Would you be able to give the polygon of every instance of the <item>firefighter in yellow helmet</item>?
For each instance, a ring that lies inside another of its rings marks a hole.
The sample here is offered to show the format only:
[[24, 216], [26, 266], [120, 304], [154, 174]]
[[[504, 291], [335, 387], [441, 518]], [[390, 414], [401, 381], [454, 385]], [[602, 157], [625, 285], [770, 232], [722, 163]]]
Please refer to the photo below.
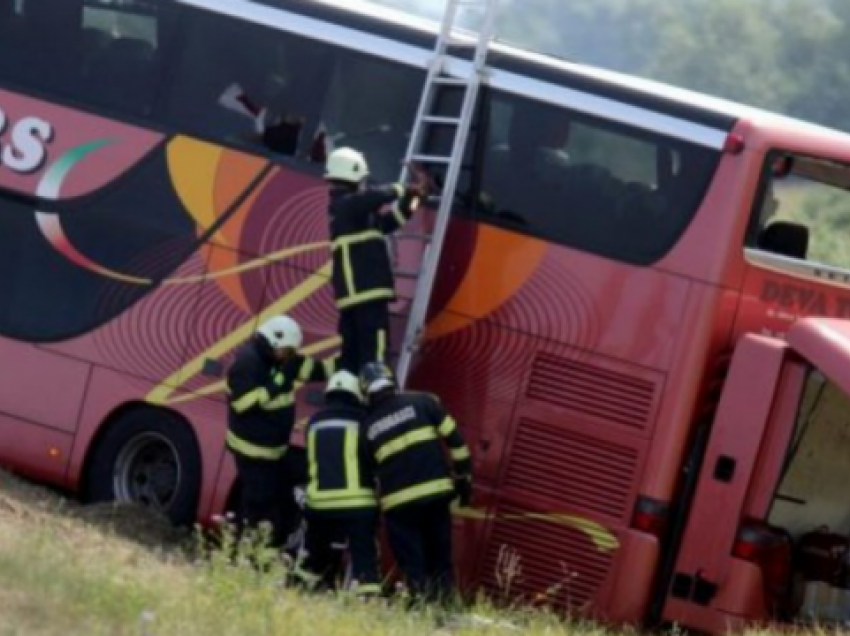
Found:
[[[414, 167], [417, 183], [406, 186], [395, 184], [379, 187], [366, 186], [369, 170], [365, 157], [358, 151], [348, 147], [335, 150], [327, 158], [325, 178], [330, 184], [329, 214], [333, 261], [332, 280], [339, 316], [339, 332], [342, 339], [342, 351], [338, 366], [355, 374], [369, 361], [384, 360], [389, 337], [389, 303], [395, 299], [394, 278], [387, 247], [384, 237], [396, 231], [407, 222], [423, 197], [427, 196], [427, 176]], [[381, 213], [387, 204], [393, 204], [389, 211]]]
[[457, 496], [462, 506], [469, 506], [472, 489], [470, 452], [454, 419], [445, 409], [438, 398], [432, 394], [398, 391], [392, 372], [382, 363], [370, 363], [363, 368], [360, 378], [368, 403], [369, 414], [365, 422], [366, 440], [376, 463], [376, 472], [380, 487], [380, 506], [383, 511], [389, 544], [414, 600], [447, 600], [453, 590], [451, 501]]
[[271, 525], [271, 545], [281, 547], [298, 520], [298, 508], [294, 498], [294, 486], [286, 456], [295, 419], [295, 389], [303, 383], [325, 381], [334, 370], [331, 360], [319, 361], [297, 353], [303, 339], [301, 328], [290, 316], [281, 315], [269, 319], [262, 324], [253, 338], [239, 351], [227, 374], [228, 403], [229, 407], [226, 446], [234, 457], [241, 486], [242, 522], [246, 527], [255, 527], [264, 520]]
[[325, 407], [310, 418], [306, 430], [306, 442], [309, 471], [309, 478], [306, 494], [307, 533], [306, 538], [306, 557], [295, 572], [307, 584], [333, 590], [340, 580], [343, 550], [348, 549], [351, 579], [346, 586], [361, 597], [380, 593], [376, 538], [378, 515], [373, 462], [366, 445], [362, 427], [366, 415], [358, 378], [343, 369], [332, 376], [326, 388]]

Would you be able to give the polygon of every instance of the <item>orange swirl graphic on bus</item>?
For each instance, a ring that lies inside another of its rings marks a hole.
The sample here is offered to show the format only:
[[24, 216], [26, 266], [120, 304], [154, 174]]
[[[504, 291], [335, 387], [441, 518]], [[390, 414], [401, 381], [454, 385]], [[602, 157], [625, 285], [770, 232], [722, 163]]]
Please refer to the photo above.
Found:
[[[196, 222], [199, 235], [204, 235], [250, 186], [268, 163], [264, 160], [207, 143], [178, 136], [167, 145], [166, 155], [174, 187], [182, 204]], [[226, 250], [212, 250], [208, 241], [201, 248], [208, 265], [207, 272], [199, 275], [167, 278], [163, 285], [179, 285], [200, 283], [205, 280], [216, 280], [231, 300], [243, 309], [248, 306], [238, 275], [308, 252], [328, 248], [328, 242], [322, 241], [288, 247], [245, 262], [239, 262], [239, 247], [245, 214], [236, 214], [231, 222], [216, 230], [207, 240], [232, 249]], [[65, 232], [59, 214], [36, 211], [36, 220], [44, 236], [56, 250], [76, 265], [105, 277], [129, 284], [152, 286], [157, 282], [150, 278], [130, 275], [101, 265], [75, 247]], [[37, 195], [44, 199], [57, 199], [67, 176], [90, 155], [110, 144], [110, 140], [96, 140], [71, 149], [56, 161], [45, 173], [38, 186]], [[268, 177], [239, 206], [249, 208], [268, 182]]]

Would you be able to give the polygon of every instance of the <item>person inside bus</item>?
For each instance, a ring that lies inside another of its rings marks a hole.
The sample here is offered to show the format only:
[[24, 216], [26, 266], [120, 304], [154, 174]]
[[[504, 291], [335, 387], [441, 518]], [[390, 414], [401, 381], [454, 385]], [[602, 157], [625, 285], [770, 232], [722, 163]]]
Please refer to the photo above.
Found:
[[780, 156], [773, 160], [770, 170], [771, 174], [765, 192], [763, 201], [759, 211], [758, 228], [756, 243], [757, 248], [773, 253], [802, 260], [807, 258], [810, 235], [809, 228], [802, 224], [784, 219], [775, 219], [781, 204], [775, 192], [775, 182], [788, 176], [793, 168], [793, 158], [786, 156]]
[[333, 360], [318, 361], [297, 352], [303, 341], [301, 328], [295, 320], [285, 314], [270, 318], [261, 324], [253, 338], [239, 351], [227, 374], [228, 416], [227, 448], [234, 459], [241, 488], [242, 513], [240, 522], [243, 528], [256, 530], [262, 522], [270, 524], [269, 545], [282, 548], [299, 521], [291, 463], [288, 458], [289, 441], [295, 421], [295, 390], [305, 383], [326, 381], [333, 372]]
[[[219, 98], [219, 103], [223, 108], [241, 115], [251, 120], [253, 124], [253, 139], [260, 141], [264, 146], [273, 152], [288, 156], [293, 156], [297, 153], [301, 132], [305, 122], [304, 118], [290, 113], [282, 112], [272, 115], [268, 107], [261, 106], [249, 96], [239, 83], [233, 83], [226, 88]], [[280, 99], [274, 101], [280, 104]]]
[[[372, 361], [385, 361], [389, 339], [389, 304], [395, 299], [394, 276], [384, 237], [401, 228], [410, 218], [422, 199], [428, 192], [428, 176], [412, 165], [416, 183], [406, 186], [397, 183], [378, 187], [366, 186], [369, 169], [364, 155], [351, 147], [335, 149], [328, 157], [324, 177], [330, 185], [328, 212], [332, 245], [332, 283], [339, 316], [339, 333], [342, 339], [342, 351], [338, 364], [339, 368], [357, 374], [363, 365]], [[391, 211], [382, 211], [388, 204], [393, 204]]]
[[491, 213], [521, 224], [527, 224], [529, 220], [544, 213], [551, 207], [552, 191], [566, 178], [570, 165], [570, 157], [566, 150], [569, 139], [571, 122], [564, 114], [544, 105], [532, 104], [515, 105], [510, 124], [507, 143], [494, 147], [486, 158], [483, 188], [486, 194], [485, 199], [491, 201]]

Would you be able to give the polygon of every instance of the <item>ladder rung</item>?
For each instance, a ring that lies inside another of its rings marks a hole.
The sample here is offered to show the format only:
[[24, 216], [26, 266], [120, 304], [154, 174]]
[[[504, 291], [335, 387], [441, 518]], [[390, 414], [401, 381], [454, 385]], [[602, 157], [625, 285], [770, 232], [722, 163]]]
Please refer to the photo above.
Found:
[[436, 84], [450, 86], [465, 86], [469, 85], [469, 81], [464, 79], [452, 77], [446, 77], [443, 76], [434, 78], [433, 82]]
[[461, 122], [460, 118], [453, 117], [435, 116], [423, 116], [422, 121], [434, 124], [457, 125]]
[[475, 39], [463, 39], [449, 38], [447, 41], [447, 46], [450, 48], [470, 49], [474, 49], [479, 47], [479, 41]]
[[414, 161], [422, 163], [436, 163], [449, 164], [452, 159], [450, 156], [434, 155], [427, 155], [415, 154], [410, 158]]
[[[426, 320], [452, 209], [456, 201], [466, 201], [470, 195], [458, 191], [459, 174], [469, 169], [464, 160], [464, 147], [470, 134], [480, 134], [475, 128], [475, 105], [479, 90], [489, 76], [487, 61], [489, 48], [494, 39], [497, 0], [446, 0], [447, 4], [439, 33], [434, 44], [434, 56], [429, 64], [427, 77], [420, 100], [412, 135], [405, 154], [406, 162], [420, 162], [431, 174], [436, 192], [427, 197], [427, 204], [436, 211], [433, 229], [421, 227], [407, 233], [394, 235], [396, 241], [411, 240], [420, 241], [422, 246], [422, 264], [396, 261], [395, 275], [402, 279], [414, 279], [415, 289], [413, 298], [405, 299], [404, 310], [390, 311], [395, 320], [404, 320], [405, 326], [402, 341], [393, 343], [396, 360], [397, 378], [401, 387], [405, 384], [415, 357], [423, 343]], [[422, 129], [434, 131], [435, 125], [448, 126], [455, 139], [450, 151], [427, 148]], [[442, 112], [433, 107], [442, 87], [453, 87], [465, 94], [460, 112]], [[449, 56], [459, 49], [464, 49], [457, 54], [471, 62], [470, 73], [450, 69]], [[464, 9], [481, 12], [478, 30], [463, 27]], [[406, 168], [402, 173], [402, 178], [409, 176]], [[442, 179], [443, 183], [438, 186], [436, 182]]]

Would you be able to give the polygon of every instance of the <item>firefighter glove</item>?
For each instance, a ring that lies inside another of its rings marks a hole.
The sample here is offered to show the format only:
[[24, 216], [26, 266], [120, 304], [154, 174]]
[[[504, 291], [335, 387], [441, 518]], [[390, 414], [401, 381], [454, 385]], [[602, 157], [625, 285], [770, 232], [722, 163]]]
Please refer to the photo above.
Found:
[[408, 191], [414, 196], [421, 198], [428, 198], [431, 188], [431, 180], [430, 176], [425, 170], [415, 163], [409, 163], [410, 171], [415, 180], [407, 186]]
[[468, 507], [471, 505], [472, 493], [472, 481], [471, 476], [464, 476], [455, 478], [454, 483], [455, 492], [458, 498], [459, 504], [462, 507]]

